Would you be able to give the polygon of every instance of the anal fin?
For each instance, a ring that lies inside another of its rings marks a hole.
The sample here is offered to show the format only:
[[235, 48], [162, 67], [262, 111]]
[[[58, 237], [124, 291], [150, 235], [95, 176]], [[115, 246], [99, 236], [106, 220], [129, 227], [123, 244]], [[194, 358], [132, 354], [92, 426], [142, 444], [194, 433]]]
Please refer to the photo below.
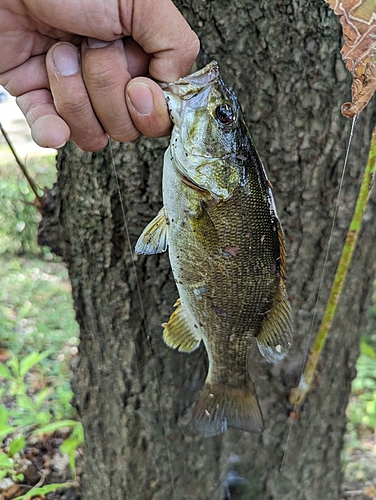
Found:
[[249, 383], [241, 387], [233, 387], [217, 383], [212, 384], [206, 383], [197, 402], [193, 412], [193, 423], [194, 429], [204, 437], [212, 436], [224, 432], [230, 427], [240, 429], [247, 432], [262, 432], [264, 427], [262, 414], [257, 399], [251, 379]]
[[200, 343], [201, 339], [197, 332], [195, 332], [194, 325], [189, 322], [184, 311], [184, 309], [180, 299], [178, 299], [175, 304], [177, 307], [166, 324], [162, 325], [165, 327], [163, 334], [163, 338], [166, 344], [170, 347], [178, 350], [182, 352], [191, 352], [198, 348]]
[[164, 208], [163, 206], [157, 216], [145, 227], [136, 244], [135, 249], [136, 254], [140, 254], [151, 255], [165, 252], [167, 250], [168, 242], [168, 226]]

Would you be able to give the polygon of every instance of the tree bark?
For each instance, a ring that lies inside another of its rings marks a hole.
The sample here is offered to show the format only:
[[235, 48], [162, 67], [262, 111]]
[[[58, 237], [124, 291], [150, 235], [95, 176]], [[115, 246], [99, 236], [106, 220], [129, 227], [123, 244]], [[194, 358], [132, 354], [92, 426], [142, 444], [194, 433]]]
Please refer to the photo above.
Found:
[[[132, 249], [142, 230], [161, 208], [161, 171], [167, 139], [153, 140], [142, 138], [130, 144], [112, 144], [126, 221], [126, 226], [109, 149], [97, 154], [83, 153], [70, 143], [58, 157], [58, 187], [55, 213], [59, 220], [60, 245], [69, 270], [81, 336], [79, 363], [74, 376], [75, 401], [85, 430], [83, 499], [100, 500], [230, 499], [332, 500], [340, 497], [341, 474], [340, 457], [346, 423], [345, 411], [358, 353], [359, 337], [363, 329], [376, 262], [375, 225], [372, 221], [373, 201], [369, 204], [355, 255], [333, 327], [321, 359], [313, 389], [297, 416], [288, 402], [289, 391], [297, 385], [308, 348], [318, 328], [354, 206], [369, 147], [372, 118], [372, 102], [357, 122], [321, 289], [315, 317], [314, 312], [351, 123], [340, 115], [340, 105], [349, 99], [350, 80], [340, 56], [341, 38], [339, 22], [324, 2], [296, 0], [273, 2], [250, 0], [180, 0], [177, 4], [203, 43], [198, 67], [217, 58], [224, 80], [234, 88], [242, 104], [255, 141], [273, 183], [278, 212], [284, 228], [288, 255], [288, 288], [295, 320], [295, 340], [288, 357], [279, 365], [271, 366], [254, 350], [251, 371], [267, 427], [260, 437], [235, 430], [210, 438], [202, 438], [191, 429], [191, 412], [206, 375], [207, 363], [203, 348], [189, 355], [173, 351], [163, 344], [161, 323], [168, 321], [177, 294], [166, 255], [135, 257]], [[131, 249], [126, 239], [129, 230]]]

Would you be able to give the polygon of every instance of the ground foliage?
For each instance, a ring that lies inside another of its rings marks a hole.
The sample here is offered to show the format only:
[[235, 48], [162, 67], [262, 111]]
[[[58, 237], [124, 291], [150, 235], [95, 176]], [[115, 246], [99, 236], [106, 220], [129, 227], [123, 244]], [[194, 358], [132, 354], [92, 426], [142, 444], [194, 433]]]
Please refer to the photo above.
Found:
[[[0, 356], [1, 401], [0, 408], [0, 437], [2, 441], [0, 457], [0, 488], [2, 492], [2, 500], [18, 497], [37, 484], [47, 485], [75, 481], [77, 474], [76, 459], [80, 457], [79, 446], [83, 440], [81, 424], [76, 421], [76, 413], [70, 402], [72, 393], [69, 382], [71, 365], [77, 355], [77, 328], [74, 319], [70, 295], [70, 289], [65, 270], [61, 265], [41, 261], [21, 259], [16, 267], [13, 259], [2, 258], [2, 268], [9, 278], [7, 285], [2, 291], [0, 314], [4, 334]], [[29, 301], [29, 290], [27, 285], [23, 296], [25, 282], [31, 284], [35, 294], [39, 284], [44, 291], [32, 306], [23, 308], [19, 305]], [[37, 268], [39, 272], [39, 279], [35, 276]]]
[[[32, 498], [79, 498], [78, 486], [60, 489], [60, 483], [79, 483], [80, 467], [80, 443], [83, 437], [81, 424], [77, 422], [75, 409], [71, 406], [72, 392], [70, 386], [70, 367], [77, 354], [78, 330], [73, 311], [70, 285], [65, 267], [52, 256], [47, 249], [41, 249], [36, 242], [37, 227], [40, 217], [32, 203], [33, 197], [26, 182], [18, 172], [10, 156], [4, 153], [1, 157], [0, 209], [0, 280], [3, 285], [0, 290], [0, 328], [1, 334], [0, 357], [0, 486], [1, 500], [14, 499], [27, 493], [28, 497], [40, 490], [40, 495]], [[41, 186], [51, 184], [54, 176], [54, 157], [40, 157], [28, 161], [28, 167]], [[53, 491], [44, 497], [49, 489]]]

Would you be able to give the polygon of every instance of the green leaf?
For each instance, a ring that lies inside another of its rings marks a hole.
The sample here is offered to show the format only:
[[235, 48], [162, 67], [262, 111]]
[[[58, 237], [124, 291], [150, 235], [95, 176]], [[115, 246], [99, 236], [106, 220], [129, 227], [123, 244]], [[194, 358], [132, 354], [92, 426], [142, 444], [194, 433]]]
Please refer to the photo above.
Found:
[[11, 372], [8, 367], [1, 363], [0, 364], [0, 376], [5, 378], [8, 379], [12, 379], [13, 377], [11, 373]]
[[10, 455], [13, 456], [20, 451], [25, 447], [26, 443], [25, 439], [23, 435], [22, 435], [15, 437], [12, 441], [9, 447], [10, 451]]
[[372, 390], [376, 389], [376, 379], [367, 377], [365, 379], [364, 377], [363, 384], [364, 388], [370, 389]]
[[28, 396], [22, 393], [18, 395], [17, 396], [17, 406], [23, 410], [27, 410], [31, 413], [34, 409], [34, 405], [32, 399]]
[[19, 374], [21, 378], [25, 378], [24, 377], [31, 368], [42, 360], [50, 355], [53, 351], [54, 350], [48, 350], [41, 353], [35, 352], [30, 353], [29, 355], [22, 359], [20, 363]]
[[50, 412], [45, 411], [43, 412], [38, 412], [36, 416], [36, 423], [39, 425], [45, 425], [49, 423], [52, 417], [50, 413]]
[[74, 427], [80, 424], [76, 421], [72, 420], [62, 420], [60, 421], [54, 422], [46, 425], [40, 428], [35, 430], [32, 434], [35, 435], [47, 433], [52, 433], [56, 431], [65, 427]]
[[0, 441], [9, 434], [14, 431], [14, 428], [10, 426], [7, 427], [1, 428], [0, 429]]
[[24, 500], [38, 496], [45, 495], [52, 492], [57, 491], [58, 489], [65, 488], [74, 487], [78, 486], [74, 483], [55, 483], [53, 484], [47, 485], [29, 490], [27, 493], [21, 496], [14, 498], [14, 500]]
[[8, 366], [10, 367], [14, 377], [18, 377], [19, 373], [19, 361], [17, 357], [13, 354], [12, 353], [12, 357], [8, 360], [7, 365]]
[[34, 399], [35, 401], [35, 405], [36, 409], [39, 409], [42, 404], [45, 400], [50, 394], [51, 393], [51, 389], [50, 387], [46, 387], [42, 389], [36, 394], [36, 395]]
[[0, 405], [0, 429], [5, 426], [8, 425], [9, 413], [8, 409], [4, 406], [6, 405]]
[[376, 416], [376, 399], [374, 399], [366, 403], [366, 412], [370, 415], [374, 417]]
[[84, 442], [84, 437], [83, 428], [81, 423], [77, 423], [69, 437], [61, 444], [59, 448], [62, 453], [68, 455], [70, 467], [72, 474], [73, 478], [77, 477], [76, 476], [75, 459], [75, 452], [78, 446]]
[[73, 429], [72, 433], [70, 435], [60, 446], [60, 450], [61, 452], [69, 455], [76, 450], [77, 447], [84, 442], [84, 437], [82, 425], [79, 422]]
[[10, 469], [8, 468], [13, 468], [14, 463], [12, 459], [5, 453], [0, 453], [0, 468], [5, 468]]
[[376, 353], [374, 349], [370, 345], [365, 342], [362, 341], [360, 344], [360, 348], [361, 354], [368, 357], [373, 359], [376, 358]]

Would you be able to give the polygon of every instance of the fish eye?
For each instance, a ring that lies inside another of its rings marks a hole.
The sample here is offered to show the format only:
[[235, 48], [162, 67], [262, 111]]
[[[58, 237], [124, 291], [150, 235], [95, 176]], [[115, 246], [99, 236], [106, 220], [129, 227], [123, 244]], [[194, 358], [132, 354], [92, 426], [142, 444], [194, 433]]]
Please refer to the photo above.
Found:
[[234, 120], [234, 114], [230, 106], [229, 106], [225, 104], [221, 104], [216, 108], [215, 113], [216, 118], [222, 123], [226, 125], [231, 124]]

